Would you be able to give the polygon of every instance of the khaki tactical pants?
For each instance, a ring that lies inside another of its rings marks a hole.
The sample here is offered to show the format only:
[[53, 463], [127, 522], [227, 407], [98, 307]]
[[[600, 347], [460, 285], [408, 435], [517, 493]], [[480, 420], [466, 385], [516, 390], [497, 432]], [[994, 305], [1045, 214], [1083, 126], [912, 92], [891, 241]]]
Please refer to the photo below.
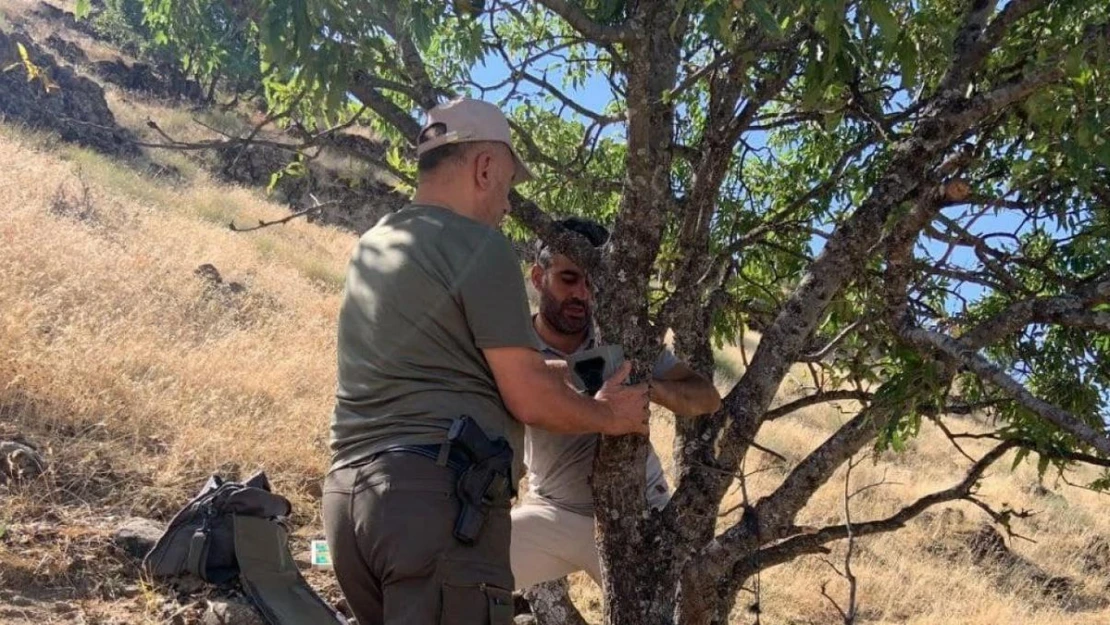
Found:
[[509, 503], [490, 509], [478, 541], [470, 547], [459, 542], [451, 535], [460, 504], [455, 492], [456, 474], [451, 470], [415, 453], [383, 453], [367, 464], [334, 471], [325, 480], [322, 513], [336, 578], [359, 625], [510, 625], [513, 617]]
[[542, 582], [559, 579], [577, 571], [585, 571], [596, 583], [601, 584], [600, 563], [595, 540], [594, 517], [574, 513], [540, 500], [528, 500], [512, 510], [512, 537], [510, 555], [512, 570], [517, 589], [525, 589]]
[[[510, 559], [516, 589], [526, 589], [536, 584], [561, 578], [578, 571], [584, 571], [599, 585], [601, 584], [600, 561], [595, 539], [594, 517], [580, 514], [559, 507], [539, 497], [527, 497], [511, 511], [512, 531]], [[649, 507], [664, 508], [672, 494], [668, 489], [648, 495]]]

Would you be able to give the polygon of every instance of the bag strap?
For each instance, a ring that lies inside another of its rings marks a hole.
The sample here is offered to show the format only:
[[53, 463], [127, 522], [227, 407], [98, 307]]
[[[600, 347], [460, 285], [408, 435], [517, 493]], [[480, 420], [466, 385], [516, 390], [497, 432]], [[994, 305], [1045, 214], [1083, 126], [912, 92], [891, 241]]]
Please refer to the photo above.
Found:
[[270, 625], [314, 625], [332, 623], [347, 625], [346, 619], [319, 596], [301, 575], [288, 548], [286, 529], [277, 523], [263, 518], [244, 515], [233, 515], [236, 557], [240, 567], [240, 578], [244, 591]]
[[195, 530], [190, 538], [186, 563], [186, 570], [192, 574], [203, 580], [207, 580], [205, 573], [205, 565], [209, 536], [207, 529], [200, 527]]

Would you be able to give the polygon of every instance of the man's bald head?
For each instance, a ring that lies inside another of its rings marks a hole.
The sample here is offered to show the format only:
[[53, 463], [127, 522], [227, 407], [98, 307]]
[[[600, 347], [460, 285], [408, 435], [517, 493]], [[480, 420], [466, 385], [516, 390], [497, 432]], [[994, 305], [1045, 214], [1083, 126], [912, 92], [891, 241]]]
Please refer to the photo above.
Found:
[[418, 186], [413, 201], [440, 205], [496, 228], [509, 211], [509, 194], [513, 185], [532, 179], [533, 175], [512, 147], [511, 132], [508, 120], [497, 107], [487, 102], [466, 98], [459, 98], [436, 106], [427, 113], [427, 119], [416, 141], [418, 164]]

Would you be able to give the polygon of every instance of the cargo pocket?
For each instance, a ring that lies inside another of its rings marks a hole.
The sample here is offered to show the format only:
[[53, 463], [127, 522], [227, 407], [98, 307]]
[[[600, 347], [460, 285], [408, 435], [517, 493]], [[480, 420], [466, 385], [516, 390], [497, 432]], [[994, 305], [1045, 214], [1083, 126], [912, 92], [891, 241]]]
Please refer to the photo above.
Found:
[[444, 583], [442, 589], [442, 610], [439, 625], [511, 625], [513, 618], [513, 601], [511, 591], [487, 583], [473, 584], [460, 584]]

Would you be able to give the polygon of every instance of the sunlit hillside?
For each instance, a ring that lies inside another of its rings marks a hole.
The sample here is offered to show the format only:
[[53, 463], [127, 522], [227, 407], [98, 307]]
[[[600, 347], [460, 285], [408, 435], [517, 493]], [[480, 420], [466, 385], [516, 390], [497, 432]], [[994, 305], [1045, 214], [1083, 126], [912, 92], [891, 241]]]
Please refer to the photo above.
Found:
[[[238, 479], [265, 469], [277, 491], [294, 501], [295, 549], [303, 553], [309, 539], [322, 537], [319, 516], [320, 479], [327, 462], [327, 426], [335, 383], [335, 324], [345, 264], [356, 233], [300, 221], [248, 233], [231, 232], [227, 223], [251, 224], [289, 214], [262, 190], [219, 183], [197, 159], [163, 151], [122, 160], [60, 142], [55, 135], [0, 121], [0, 440], [23, 441], [41, 451], [49, 470], [35, 481], [0, 483], [0, 623], [192, 623], [205, 596], [178, 597], [139, 579], [137, 565], [112, 542], [112, 532], [128, 517], [168, 520], [212, 473]], [[1105, 496], [1059, 482], [1050, 474], [1038, 481], [1035, 466], [1002, 461], [990, 472], [980, 492], [992, 505], [1036, 512], [1013, 526], [1022, 537], [983, 557], [973, 546], [987, 514], [970, 504], [935, 509], [897, 533], [860, 540], [852, 565], [859, 580], [859, 623], [1092, 625], [1110, 622], [1110, 519]], [[852, 471], [852, 489], [878, 483], [851, 503], [852, 520], [876, 518], [959, 479], [968, 462], [939, 432], [927, 425], [906, 453], [865, 459]], [[840, 620], [823, 591], [843, 604], [847, 587], [826, 561], [843, 566], [843, 544], [824, 557], [808, 557], [762, 574], [760, 585], [763, 624], [825, 624]], [[848, 402], [811, 408], [766, 425], [758, 442], [786, 459], [753, 450], [745, 465], [749, 497], [761, 497], [857, 407]], [[107, 86], [106, 99], [120, 123], [142, 136], [149, 116], [173, 132], [189, 133], [193, 114]], [[800, 521], [813, 525], [844, 522], [844, 470], [806, 508]], [[759, 338], [718, 352], [717, 382], [724, 392], [741, 373]], [[592, 582], [580, 574], [573, 576], [573, 596], [589, 619], [599, 621], [599, 592]], [[673, 416], [658, 413], [653, 420], [652, 441], [670, 471]], [[332, 574], [310, 569], [305, 575], [330, 601], [341, 602]], [[790, 375], [778, 401], [794, 399], [811, 384], [805, 368]], [[739, 484], [722, 506], [721, 529], [738, 520]], [[733, 623], [753, 623], [751, 593], [742, 594]], [[5, 0], [0, 11], [26, 11], [32, 3]], [[957, 426], [972, 433], [987, 426], [969, 417]], [[973, 442], [963, 448], [973, 456], [987, 448]]]

